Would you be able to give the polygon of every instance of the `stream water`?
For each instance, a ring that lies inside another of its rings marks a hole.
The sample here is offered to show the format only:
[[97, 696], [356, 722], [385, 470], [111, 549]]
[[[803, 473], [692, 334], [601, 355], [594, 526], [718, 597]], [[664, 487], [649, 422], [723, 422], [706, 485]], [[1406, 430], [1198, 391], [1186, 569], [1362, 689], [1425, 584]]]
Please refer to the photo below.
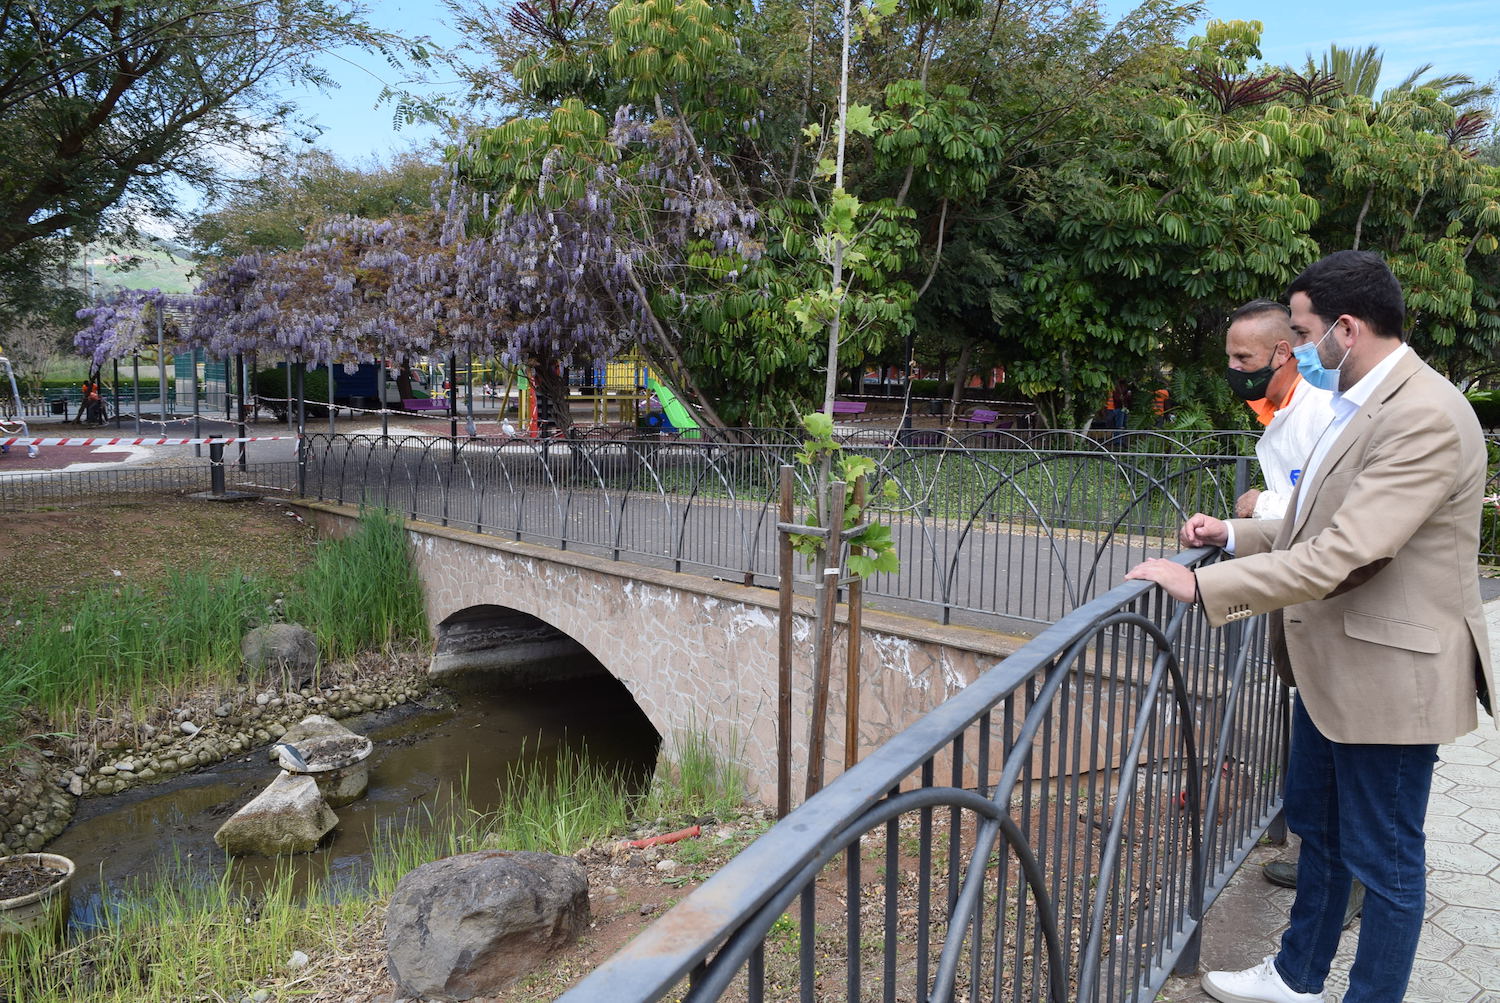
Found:
[[467, 676], [449, 688], [435, 689], [421, 701], [342, 720], [343, 725], [374, 740], [368, 793], [361, 799], [336, 810], [341, 823], [316, 852], [278, 859], [243, 857], [229, 862], [212, 837], [226, 818], [260, 792], [278, 772], [265, 748], [164, 782], [82, 802], [72, 824], [46, 849], [72, 858], [77, 866], [71, 916], [75, 929], [95, 926], [130, 881], [183, 866], [192, 880], [215, 881], [231, 867], [236, 880], [253, 884], [270, 879], [277, 867], [290, 865], [299, 881], [326, 874], [335, 882], [362, 882], [369, 872], [371, 840], [380, 825], [430, 825], [430, 819], [458, 806], [451, 802], [466, 777], [467, 807], [488, 812], [500, 802], [499, 782], [524, 753], [546, 759], [566, 750], [586, 752], [589, 759], [644, 784], [654, 767], [659, 738], [626, 689], [601, 668], [598, 674], [560, 684], [513, 689], [483, 676]]

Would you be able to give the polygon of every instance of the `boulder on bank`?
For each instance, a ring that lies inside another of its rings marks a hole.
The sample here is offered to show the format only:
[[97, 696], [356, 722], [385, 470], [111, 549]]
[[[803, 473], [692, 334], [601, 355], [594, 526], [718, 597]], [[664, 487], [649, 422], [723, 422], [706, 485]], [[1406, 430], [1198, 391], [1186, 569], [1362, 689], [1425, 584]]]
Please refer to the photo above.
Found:
[[241, 653], [246, 664], [253, 670], [283, 670], [293, 673], [309, 672], [317, 666], [318, 650], [315, 634], [299, 624], [275, 623], [254, 628], [245, 634], [241, 643]]
[[590, 923], [587, 872], [574, 858], [534, 852], [484, 851], [454, 856], [423, 865], [403, 877], [392, 895], [386, 915], [387, 968], [403, 996], [453, 1001], [496, 995], [542, 963], [550, 954], [572, 943]]
[[215, 842], [229, 853], [238, 855], [259, 854], [268, 856], [311, 851], [338, 822], [338, 818], [325, 801], [312, 777], [305, 775], [294, 776], [283, 772], [260, 794], [224, 823], [215, 834]]

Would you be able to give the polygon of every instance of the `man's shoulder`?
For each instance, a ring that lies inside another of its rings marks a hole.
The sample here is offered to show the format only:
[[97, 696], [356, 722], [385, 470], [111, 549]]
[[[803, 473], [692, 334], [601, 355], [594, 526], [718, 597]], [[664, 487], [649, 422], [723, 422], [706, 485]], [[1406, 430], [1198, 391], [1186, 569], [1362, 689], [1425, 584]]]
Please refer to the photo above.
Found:
[[1372, 415], [1376, 427], [1397, 433], [1457, 435], [1460, 441], [1471, 442], [1482, 440], [1482, 429], [1470, 402], [1450, 380], [1411, 353], [1410, 358], [1389, 375], [1379, 394], [1382, 404]]
[[1411, 406], [1428, 407], [1438, 404], [1456, 408], [1464, 416], [1473, 416], [1472, 407], [1459, 389], [1447, 378], [1410, 351], [1406, 360], [1388, 375], [1381, 392], [1388, 402]]

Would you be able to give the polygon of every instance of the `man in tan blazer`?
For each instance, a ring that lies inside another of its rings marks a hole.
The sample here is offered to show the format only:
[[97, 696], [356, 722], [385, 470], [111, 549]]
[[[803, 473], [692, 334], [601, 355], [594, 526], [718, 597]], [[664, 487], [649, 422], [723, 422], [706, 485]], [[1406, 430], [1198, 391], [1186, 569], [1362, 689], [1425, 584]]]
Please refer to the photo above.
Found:
[[1476, 696], [1487, 703], [1493, 684], [1488, 641], [1477, 588], [1478, 537], [1486, 464], [1484, 441], [1473, 411], [1461, 394], [1403, 343], [1404, 309], [1399, 285], [1377, 254], [1340, 251], [1310, 266], [1288, 288], [1299, 368], [1305, 378], [1335, 390], [1333, 423], [1312, 450], [1283, 520], [1228, 520], [1196, 514], [1180, 530], [1185, 546], [1223, 546], [1235, 558], [1191, 571], [1166, 559], [1143, 562], [1126, 577], [1153, 580], [1181, 601], [1198, 601], [1213, 626], [1270, 612], [1273, 654], [1281, 679], [1296, 686], [1285, 807], [1288, 826], [1302, 838], [1297, 892], [1279, 953], [1245, 972], [1208, 972], [1202, 982], [1208, 994], [1227, 1003], [1321, 1003], [1353, 877], [1367, 886], [1363, 921], [1345, 1003], [1401, 1003], [1410, 976], [1425, 907], [1425, 813], [1438, 746], [1477, 727]]

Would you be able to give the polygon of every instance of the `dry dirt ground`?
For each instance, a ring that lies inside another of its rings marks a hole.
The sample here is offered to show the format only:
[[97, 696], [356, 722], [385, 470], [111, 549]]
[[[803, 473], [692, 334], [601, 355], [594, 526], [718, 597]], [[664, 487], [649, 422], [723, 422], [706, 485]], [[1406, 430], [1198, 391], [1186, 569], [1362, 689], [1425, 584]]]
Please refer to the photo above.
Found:
[[[116, 570], [134, 582], [164, 581], [168, 572], [211, 565], [287, 577], [310, 558], [317, 534], [285, 504], [268, 500], [228, 505], [167, 496], [113, 501], [50, 505], [0, 515], [0, 644], [13, 610], [36, 599], [54, 604], [96, 582], [113, 580]], [[713, 872], [770, 823], [763, 810], [747, 809], [750, 814], [735, 820], [704, 820], [702, 837], [641, 851], [606, 847], [585, 848], [579, 855], [590, 874], [592, 925], [578, 945], [505, 994], [506, 1001], [548, 1001], [624, 945], [660, 913]], [[289, 984], [271, 988], [275, 996], [333, 1003], [400, 999], [383, 966], [383, 903], [373, 903], [363, 922], [340, 938], [346, 949], [342, 956], [317, 958]]]
[[114, 501], [48, 505], [0, 514], [0, 617], [11, 606], [38, 598], [48, 601], [76, 593], [90, 585], [114, 579], [116, 570], [133, 582], [163, 581], [169, 571], [195, 570], [209, 564], [288, 578], [311, 557], [316, 534], [288, 505], [268, 500], [233, 504], [211, 503], [167, 496], [150, 496]]

